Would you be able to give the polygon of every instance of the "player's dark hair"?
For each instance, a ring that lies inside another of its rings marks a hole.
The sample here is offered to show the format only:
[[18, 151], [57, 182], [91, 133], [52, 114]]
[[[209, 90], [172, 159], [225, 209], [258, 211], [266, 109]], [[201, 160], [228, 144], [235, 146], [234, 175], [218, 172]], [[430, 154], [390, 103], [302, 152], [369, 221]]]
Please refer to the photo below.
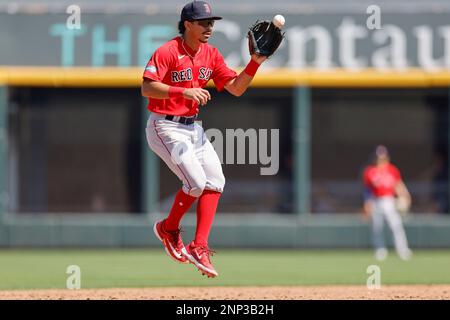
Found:
[[179, 33], [183, 35], [186, 30], [185, 26], [184, 25], [184, 21], [179, 21], [178, 26]]

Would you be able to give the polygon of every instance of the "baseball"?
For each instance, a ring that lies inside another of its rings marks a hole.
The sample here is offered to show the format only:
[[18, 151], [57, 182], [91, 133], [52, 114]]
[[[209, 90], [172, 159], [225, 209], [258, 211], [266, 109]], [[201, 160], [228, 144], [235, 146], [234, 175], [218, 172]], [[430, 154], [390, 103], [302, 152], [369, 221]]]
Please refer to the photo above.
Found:
[[285, 19], [282, 15], [278, 14], [276, 15], [275, 15], [272, 21], [274, 25], [281, 29], [284, 25], [285, 23]]

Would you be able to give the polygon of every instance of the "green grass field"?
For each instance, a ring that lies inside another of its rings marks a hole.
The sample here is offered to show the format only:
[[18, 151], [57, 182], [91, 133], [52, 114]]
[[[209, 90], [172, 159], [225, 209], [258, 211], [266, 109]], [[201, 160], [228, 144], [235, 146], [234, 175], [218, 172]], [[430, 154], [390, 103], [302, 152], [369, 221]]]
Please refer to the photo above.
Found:
[[181, 265], [172, 261], [162, 249], [87, 250], [0, 250], [0, 290], [14, 289], [65, 288], [67, 276], [66, 270], [69, 265], [78, 265], [81, 269], [81, 288], [134, 287], [203, 286], [245, 286], [345, 284], [364, 285], [369, 275], [366, 272], [368, 266], [375, 264], [381, 267], [381, 280], [383, 284], [427, 284], [450, 283], [450, 251], [435, 250], [423, 251], [415, 251], [412, 261], [406, 262], [402, 261], [391, 251], [387, 261], [379, 262], [373, 259], [372, 251], [329, 250], [325, 251], [297, 250], [231, 250], [221, 249], [213, 258], [214, 263], [220, 274], [219, 278], [211, 279], [204, 277], [191, 265]]

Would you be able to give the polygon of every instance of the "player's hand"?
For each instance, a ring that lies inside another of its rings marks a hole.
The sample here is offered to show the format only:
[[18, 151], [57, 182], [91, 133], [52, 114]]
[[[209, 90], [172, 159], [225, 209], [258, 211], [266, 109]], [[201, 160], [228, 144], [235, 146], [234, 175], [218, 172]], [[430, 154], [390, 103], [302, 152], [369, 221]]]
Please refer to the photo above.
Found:
[[206, 104], [211, 98], [210, 94], [207, 90], [200, 88], [187, 88], [189, 89], [185, 89], [183, 94], [184, 98], [191, 100], [193, 100], [199, 104], [200, 105], [206, 105]]
[[362, 216], [364, 221], [366, 221], [370, 220], [371, 216], [371, 213], [373, 209], [373, 205], [370, 201], [366, 201], [363, 206], [362, 211]]
[[267, 57], [266, 56], [262, 56], [257, 54], [252, 54], [251, 57], [251, 59], [258, 63], [258, 64], [262, 64], [266, 59], [267, 61]]

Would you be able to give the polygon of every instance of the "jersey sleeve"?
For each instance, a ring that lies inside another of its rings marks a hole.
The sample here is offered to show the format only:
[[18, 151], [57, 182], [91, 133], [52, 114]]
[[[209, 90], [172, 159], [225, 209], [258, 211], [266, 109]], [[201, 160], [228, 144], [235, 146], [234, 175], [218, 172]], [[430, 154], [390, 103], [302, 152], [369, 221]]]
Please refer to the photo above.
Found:
[[231, 80], [237, 77], [237, 73], [233, 70], [228, 67], [225, 62], [223, 57], [217, 49], [215, 52], [215, 64], [214, 69], [212, 74], [212, 78], [217, 89], [217, 91], [222, 91], [227, 83]]
[[168, 49], [164, 48], [158, 48], [154, 53], [147, 64], [143, 74], [143, 78], [161, 82], [164, 78], [170, 68], [173, 59]]

